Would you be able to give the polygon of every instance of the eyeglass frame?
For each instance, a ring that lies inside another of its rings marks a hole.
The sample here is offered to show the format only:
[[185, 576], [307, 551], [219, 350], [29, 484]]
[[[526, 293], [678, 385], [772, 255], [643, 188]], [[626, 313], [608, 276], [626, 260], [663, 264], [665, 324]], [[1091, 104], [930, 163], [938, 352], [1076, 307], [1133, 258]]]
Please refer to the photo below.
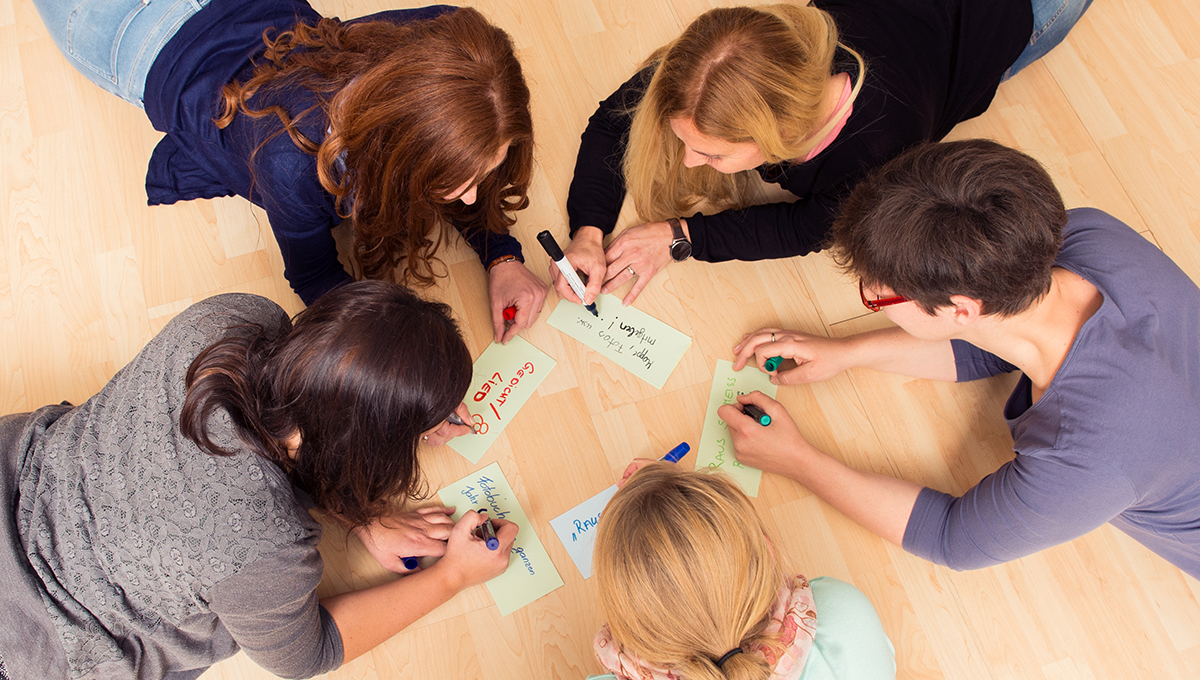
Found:
[[865, 296], [864, 284], [862, 279], [860, 278], [859, 286], [860, 290], [860, 297], [864, 306], [874, 313], [882, 310], [882, 308], [911, 301], [910, 299], [902, 296], [896, 296], [872, 300], [868, 300]]

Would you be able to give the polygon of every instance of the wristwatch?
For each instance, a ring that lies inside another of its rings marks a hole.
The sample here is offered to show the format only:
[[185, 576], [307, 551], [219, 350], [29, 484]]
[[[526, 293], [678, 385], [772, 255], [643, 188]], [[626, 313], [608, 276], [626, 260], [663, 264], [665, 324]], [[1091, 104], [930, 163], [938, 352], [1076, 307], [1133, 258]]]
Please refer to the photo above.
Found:
[[671, 227], [673, 239], [670, 248], [670, 255], [675, 262], [681, 262], [686, 260], [692, 256], [692, 245], [685, 235], [679, 219], [671, 217], [667, 221]]

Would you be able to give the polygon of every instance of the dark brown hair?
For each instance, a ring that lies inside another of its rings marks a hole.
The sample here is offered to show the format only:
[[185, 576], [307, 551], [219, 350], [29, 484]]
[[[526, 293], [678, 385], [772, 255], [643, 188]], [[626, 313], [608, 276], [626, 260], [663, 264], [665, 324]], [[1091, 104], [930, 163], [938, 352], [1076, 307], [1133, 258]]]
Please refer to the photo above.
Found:
[[884, 286], [920, 305], [928, 314], [951, 303], [951, 295], [962, 295], [981, 301], [983, 313], [1010, 316], [1026, 309], [1050, 290], [1052, 266], [1062, 243], [1062, 230], [1068, 220], [1061, 197], [1048, 174], [1036, 160], [1022, 153], [985, 139], [919, 145], [872, 172], [843, 204], [830, 236], [834, 257], [845, 270], [871, 287]]
[[[231, 455], [210, 438], [209, 423], [219, 409], [227, 412], [241, 440], [286, 471], [294, 483], [312, 496], [317, 506], [358, 527], [389, 512], [392, 500], [424, 495], [416, 453], [421, 434], [444, 420], [459, 405], [471, 381], [471, 358], [446, 305], [422, 300], [401, 285], [365, 280], [334, 289], [296, 317], [292, 330], [276, 338], [265, 337], [261, 328], [222, 339], [199, 353], [186, 376], [187, 393], [180, 420], [182, 433], [210, 455]], [[302, 440], [295, 458], [288, 457], [287, 440], [298, 431]]]
[[[473, 9], [464, 8], [427, 20], [398, 25], [385, 21], [346, 24], [326, 17], [313, 26], [300, 23], [272, 38], [264, 32], [265, 59], [246, 82], [225, 85], [219, 127], [227, 126], [239, 112], [252, 117], [276, 116], [297, 147], [317, 157], [317, 173], [322, 186], [335, 197], [343, 217], [352, 219], [355, 237], [354, 260], [367, 278], [393, 280], [398, 265], [405, 264], [401, 281], [429, 286], [436, 278], [431, 263], [444, 236], [439, 224], [452, 223], [504, 234], [516, 221], [509, 213], [526, 208], [532, 172], [532, 129], [527, 88], [510, 37]], [[302, 111], [289, 111], [276, 104], [255, 110], [248, 103], [260, 90], [300, 85], [314, 92], [320, 104]], [[297, 124], [317, 109], [328, 118], [330, 132], [319, 145], [301, 133]], [[478, 182], [478, 198], [472, 207], [443, 198], [470, 181]], [[487, 172], [501, 144], [509, 144], [507, 157], [495, 171]], [[346, 171], [336, 168], [341, 156]]]

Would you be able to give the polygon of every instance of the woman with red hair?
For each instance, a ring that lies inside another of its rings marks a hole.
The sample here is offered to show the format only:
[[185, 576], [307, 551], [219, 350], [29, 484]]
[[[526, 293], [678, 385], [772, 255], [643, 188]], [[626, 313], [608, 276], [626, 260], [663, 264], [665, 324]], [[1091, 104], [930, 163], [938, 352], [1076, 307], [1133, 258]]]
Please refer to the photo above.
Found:
[[[429, 285], [436, 280], [435, 255], [447, 236], [442, 225], [452, 225], [463, 234], [489, 272], [489, 291], [496, 341], [506, 340], [534, 322], [545, 296], [545, 285], [523, 266], [521, 246], [507, 231], [516, 222], [512, 213], [525, 207], [532, 168], [532, 133], [528, 91], [509, 36], [474, 10], [441, 6], [381, 13], [346, 22], [321, 16], [303, 0], [200, 0], [166, 3], [37, 0], [35, 4], [60, 49], [78, 70], [103, 88], [144, 109], [156, 129], [167, 133], [151, 156], [146, 185], [150, 205], [238, 194], [265, 209], [282, 252], [288, 283], [307, 305], [352, 278], [338, 260], [332, 229], [347, 218], [353, 227], [353, 268], [363, 277]], [[515, 323], [505, 332], [503, 309], [516, 307]]]

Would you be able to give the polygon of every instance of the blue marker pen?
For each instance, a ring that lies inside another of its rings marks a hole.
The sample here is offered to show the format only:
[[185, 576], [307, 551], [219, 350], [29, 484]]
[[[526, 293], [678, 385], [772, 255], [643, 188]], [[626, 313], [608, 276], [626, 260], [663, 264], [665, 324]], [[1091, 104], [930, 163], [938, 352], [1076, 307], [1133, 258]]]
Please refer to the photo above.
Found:
[[676, 463], [686, 455], [690, 451], [690, 447], [685, 441], [672, 449], [665, 455], [658, 460], [672, 463]]
[[402, 558], [403, 566], [410, 571], [415, 569], [419, 566], [418, 557], [412, 556]]
[[478, 526], [475, 531], [476, 536], [484, 540], [488, 549], [493, 551], [498, 549], [499, 543], [493, 526], [490, 517], [487, 517], [487, 509], [480, 509], [478, 512], [486, 517], [484, 523]]

